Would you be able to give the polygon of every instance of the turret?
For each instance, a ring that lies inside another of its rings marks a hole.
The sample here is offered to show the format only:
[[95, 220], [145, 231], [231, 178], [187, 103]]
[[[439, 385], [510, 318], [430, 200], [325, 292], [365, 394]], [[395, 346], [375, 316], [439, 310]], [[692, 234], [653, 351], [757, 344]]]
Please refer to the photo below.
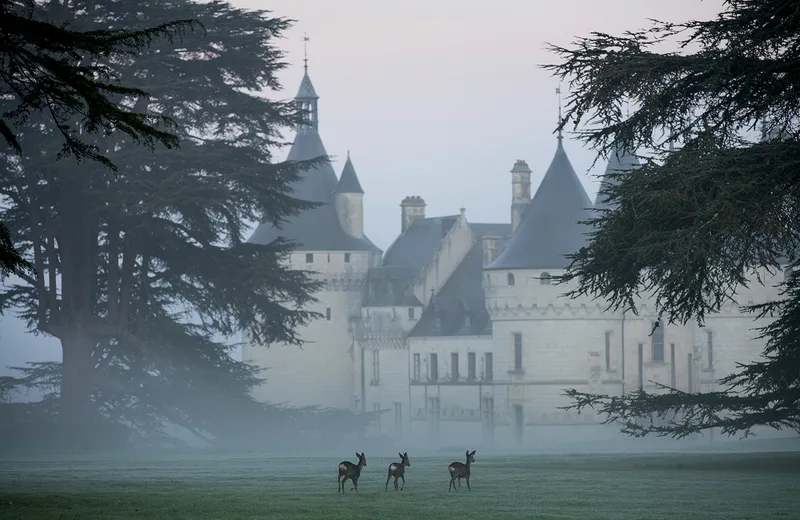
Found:
[[358, 179], [348, 151], [347, 159], [338, 183], [334, 193], [334, 203], [337, 215], [340, 223], [345, 232], [356, 238], [363, 238], [364, 234], [363, 229], [363, 196], [364, 192]]
[[517, 160], [511, 171], [512, 175], [512, 194], [511, 217], [511, 234], [514, 234], [522, 220], [522, 215], [529, 204], [531, 200], [531, 186], [530, 177], [531, 171], [527, 164], [524, 160]]
[[425, 218], [425, 209], [426, 205], [423, 199], [419, 196], [407, 196], [401, 203], [401, 233], [403, 233], [410, 227], [414, 220], [421, 218]]

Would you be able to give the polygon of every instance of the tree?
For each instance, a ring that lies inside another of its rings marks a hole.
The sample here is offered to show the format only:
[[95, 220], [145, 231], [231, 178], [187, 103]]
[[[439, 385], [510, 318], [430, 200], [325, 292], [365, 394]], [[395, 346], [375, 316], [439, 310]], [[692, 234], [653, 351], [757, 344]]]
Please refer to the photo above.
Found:
[[[153, 111], [141, 113], [132, 111], [125, 105], [108, 98], [123, 96], [132, 100], [149, 97], [147, 92], [119, 84], [112, 62], [130, 58], [158, 38], [165, 38], [171, 42], [186, 29], [194, 29], [199, 24], [192, 20], [171, 20], [156, 26], [133, 31], [123, 29], [107, 30], [77, 31], [34, 17], [37, 6], [35, 0], [0, 0], [0, 96], [10, 102], [0, 118], [0, 133], [10, 148], [19, 153], [23, 152], [17, 129], [25, 125], [33, 111], [48, 113], [64, 140], [63, 147], [59, 154], [98, 161], [113, 169], [114, 165], [79, 134], [120, 131], [151, 149], [158, 143], [170, 148], [177, 146], [178, 137], [169, 131], [173, 127], [170, 119]], [[0, 277], [17, 273], [33, 274], [32, 265], [16, 251], [6, 226], [0, 222]], [[57, 14], [59, 4], [51, 1], [50, 13]], [[101, 55], [108, 61], [99, 62]]]
[[[303, 170], [317, 165], [324, 157], [307, 162], [272, 162], [272, 153], [282, 142], [281, 132], [301, 121], [294, 104], [253, 95], [262, 88], [279, 89], [276, 73], [286, 66], [275, 43], [291, 22], [262, 11], [243, 11], [223, 2], [195, 3], [188, 0], [127, 2], [96, 0], [69, 4], [74, 27], [85, 31], [108, 26], [133, 30], [142, 25], [158, 26], [177, 17], [199, 20], [207, 30], [204, 38], [187, 36], [179, 48], [156, 41], [124, 62], [114, 63], [120, 83], [148, 92], [152, 98], [139, 97], [134, 112], [154, 112], [175, 122], [180, 148], [155, 147], [153, 153], [141, 154], [135, 142], [118, 133], [93, 143], [118, 169], [113, 173], [98, 163], [51, 162], [52, 138], [59, 130], [45, 120], [31, 117], [26, 127], [37, 142], [17, 159], [7, 162], [0, 189], [12, 204], [3, 214], [21, 251], [31, 257], [39, 279], [28, 276], [2, 294], [0, 308], [19, 307], [32, 329], [60, 338], [63, 354], [59, 377], [59, 415], [74, 438], [87, 439], [92, 422], [112, 418], [146, 434], [158, 432], [157, 426], [167, 420], [197, 431], [208, 430], [211, 413], [230, 405], [234, 396], [249, 407], [248, 393], [256, 378], [252, 368], [229, 359], [229, 346], [214, 338], [244, 332], [261, 343], [301, 343], [296, 329], [318, 315], [305, 309], [319, 285], [308, 273], [289, 269], [284, 260], [294, 244], [280, 239], [264, 246], [242, 242], [249, 222], [270, 221], [274, 224], [315, 205], [291, 197], [291, 187]], [[212, 390], [217, 395], [216, 406], [208, 398]]]
[[[707, 314], [716, 312], [760, 269], [788, 269], [780, 300], [747, 308], [756, 317], [767, 318], [760, 335], [767, 341], [763, 360], [738, 366], [738, 371], [721, 380], [723, 390], [709, 393], [686, 393], [662, 387], [663, 393], [653, 394], [640, 390], [617, 398], [567, 391], [573, 402], [567, 409], [595, 408], [630, 435], [654, 434], [681, 437], [711, 428], [748, 435], [757, 424], [800, 431], [800, 282], [797, 271], [800, 236], [800, 152], [798, 116], [800, 104], [800, 0], [726, 0], [724, 12], [714, 20], [674, 24], [654, 21], [652, 27], [617, 37], [599, 33], [577, 40], [570, 49], [550, 46], [564, 61], [544, 67], [563, 79], [569, 78], [572, 90], [564, 121], [590, 127], [579, 132], [580, 138], [604, 156], [615, 149], [650, 149], [654, 155], [632, 175], [618, 174], [600, 192], [615, 207], [590, 219], [591, 237], [588, 245], [571, 257], [571, 264], [560, 282], [577, 281], [577, 287], [566, 296], [591, 295], [608, 300], [611, 308], [636, 311], [635, 298], [642, 293], [653, 294], [661, 314], [672, 323], [686, 323], [693, 318], [702, 325]], [[676, 41], [683, 45], [683, 52], [657, 53], [651, 47]], [[620, 102], [628, 99], [636, 110], [623, 119]], [[762, 125], [762, 139], [747, 136]], [[694, 53], [684, 50], [691, 45], [698, 47]]]

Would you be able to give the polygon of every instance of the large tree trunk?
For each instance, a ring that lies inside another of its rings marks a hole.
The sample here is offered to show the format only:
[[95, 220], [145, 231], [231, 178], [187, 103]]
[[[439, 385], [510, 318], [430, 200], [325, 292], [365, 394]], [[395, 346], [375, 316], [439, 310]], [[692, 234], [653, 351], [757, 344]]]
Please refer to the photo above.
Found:
[[59, 421], [62, 429], [62, 438], [66, 448], [85, 449], [91, 449], [93, 444], [92, 438], [96, 430], [96, 415], [90, 398], [94, 388], [93, 365], [92, 353], [94, 344], [92, 340], [77, 331], [70, 331], [61, 339], [62, 347], [62, 377], [60, 395]]

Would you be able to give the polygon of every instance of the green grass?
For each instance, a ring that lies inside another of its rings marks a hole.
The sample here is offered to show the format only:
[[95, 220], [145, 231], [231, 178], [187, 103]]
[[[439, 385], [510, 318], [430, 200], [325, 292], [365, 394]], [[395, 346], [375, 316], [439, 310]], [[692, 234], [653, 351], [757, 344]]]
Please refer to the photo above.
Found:
[[394, 460], [367, 454], [368, 464], [361, 475], [359, 493], [337, 494], [336, 469], [341, 457], [325, 459], [311, 458], [208, 457], [189, 459], [24, 462], [0, 462], [0, 519], [223, 519], [357, 519], [386, 520], [530, 518], [553, 519], [696, 519], [711, 520], [800, 518], [800, 453], [722, 454], [681, 454], [637, 456], [585, 455], [505, 457], [476, 456], [472, 479], [472, 492], [448, 493], [447, 464], [458, 457], [415, 458], [412, 452], [404, 492], [384, 491], [387, 465]]

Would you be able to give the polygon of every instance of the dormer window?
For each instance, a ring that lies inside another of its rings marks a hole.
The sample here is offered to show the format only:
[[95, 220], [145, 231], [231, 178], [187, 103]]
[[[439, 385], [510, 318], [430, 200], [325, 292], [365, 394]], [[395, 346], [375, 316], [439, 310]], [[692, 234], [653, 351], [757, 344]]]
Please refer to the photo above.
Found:
[[415, 318], [415, 310], [412, 306], [411, 308], [408, 308], [408, 319], [410, 320], [414, 320]]
[[515, 278], [513, 274], [514, 273], [508, 273], [507, 276], [507, 285], [510, 286], [514, 286], [515, 284]]
[[543, 272], [540, 277], [540, 284], [543, 285], [550, 285], [551, 283], [551, 276], [548, 272]]
[[346, 263], [350, 263], [351, 258], [351, 254], [349, 253], [345, 253], [344, 256], [344, 262]]

